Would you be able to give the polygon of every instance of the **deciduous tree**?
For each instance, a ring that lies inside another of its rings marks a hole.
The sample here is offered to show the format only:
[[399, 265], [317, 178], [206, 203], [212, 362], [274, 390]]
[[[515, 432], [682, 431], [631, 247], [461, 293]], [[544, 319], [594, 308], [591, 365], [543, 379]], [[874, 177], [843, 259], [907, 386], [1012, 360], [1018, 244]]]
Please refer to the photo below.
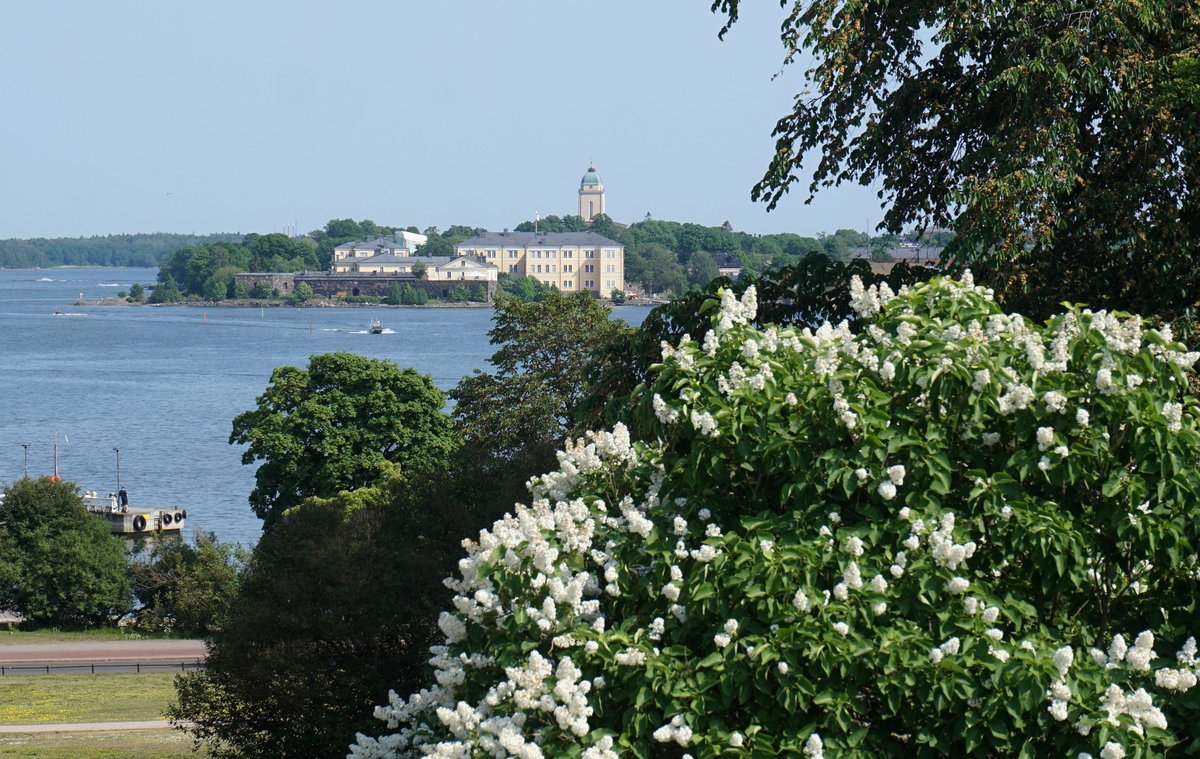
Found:
[[427, 459], [442, 460], [456, 448], [457, 440], [450, 417], [443, 412], [445, 397], [428, 376], [389, 362], [340, 352], [312, 356], [307, 369], [280, 367], [273, 372], [268, 388], [257, 400], [257, 407], [234, 418], [230, 443], [247, 445], [242, 458], [244, 465], [259, 463], [255, 487], [250, 496], [251, 507], [270, 529], [286, 509], [311, 496], [333, 497], [338, 491], [367, 487], [388, 472], [395, 463], [403, 468]]
[[137, 617], [139, 626], [149, 629], [173, 631], [190, 634], [206, 635], [222, 626], [239, 584], [239, 572], [248, 555], [239, 545], [220, 542], [213, 532], [197, 532], [192, 543], [176, 536], [163, 537], [152, 544], [146, 556], [136, 559], [131, 565], [135, 596], [141, 604]]
[[131, 584], [127, 570], [128, 565], [121, 540], [111, 534], [107, 524], [87, 512], [77, 486], [54, 478], [24, 479], [5, 485], [0, 506], [0, 607], [17, 612], [35, 625], [93, 625], [106, 623], [129, 608]]
[[418, 685], [436, 627], [436, 611], [447, 595], [439, 580], [455, 559], [461, 516], [449, 501], [422, 488], [442, 482], [437, 468], [418, 478], [383, 478], [373, 487], [307, 503], [289, 512], [259, 543], [247, 567], [225, 623], [211, 634], [205, 669], [179, 677], [177, 702], [170, 709], [171, 717], [193, 723], [188, 729], [216, 758], [231, 759], [334, 757], [344, 755], [346, 744], [370, 724], [365, 714], [397, 683]]
[[[787, 63], [812, 60], [805, 74], [805, 89], [775, 127], [776, 149], [767, 171], [751, 194], [773, 206], [807, 173], [809, 199], [823, 187], [843, 182], [880, 183], [887, 230], [953, 226], [957, 234], [945, 254], [986, 274], [1004, 301], [1025, 313], [1046, 314], [1064, 299], [1170, 318], [1200, 301], [1200, 124], [1188, 83], [1200, 36], [1200, 8], [1194, 0], [1125, 0], [966, 3], [932, 0], [898, 3], [881, 0], [782, 0], [789, 10], [780, 30]], [[714, 0], [711, 8], [728, 16], [724, 32], [737, 20], [741, 0]]]

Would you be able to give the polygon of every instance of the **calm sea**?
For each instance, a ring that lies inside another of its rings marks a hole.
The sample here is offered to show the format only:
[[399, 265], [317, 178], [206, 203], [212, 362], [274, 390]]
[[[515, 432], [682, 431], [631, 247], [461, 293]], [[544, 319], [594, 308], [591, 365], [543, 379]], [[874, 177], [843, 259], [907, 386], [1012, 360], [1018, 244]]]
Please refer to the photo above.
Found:
[[[311, 354], [342, 351], [389, 360], [430, 375], [436, 385], [446, 391], [475, 369], [488, 370], [490, 308], [263, 308], [74, 306], [76, 300], [94, 301], [156, 278], [156, 269], [99, 269], [0, 270], [0, 483], [23, 476], [27, 443], [29, 475], [52, 474], [54, 443], [57, 434], [59, 475], [83, 488], [106, 493], [116, 489], [119, 447], [120, 484], [129, 491], [131, 505], [180, 507], [188, 510], [190, 526], [215, 531], [222, 540], [253, 544], [261, 533], [261, 523], [250, 510], [246, 499], [253, 486], [253, 467], [241, 465], [241, 448], [228, 444], [232, 417], [253, 407], [276, 366], [305, 366]], [[621, 307], [613, 315], [636, 325], [649, 313], [647, 307]], [[382, 335], [366, 334], [366, 327], [377, 318], [388, 330]]]

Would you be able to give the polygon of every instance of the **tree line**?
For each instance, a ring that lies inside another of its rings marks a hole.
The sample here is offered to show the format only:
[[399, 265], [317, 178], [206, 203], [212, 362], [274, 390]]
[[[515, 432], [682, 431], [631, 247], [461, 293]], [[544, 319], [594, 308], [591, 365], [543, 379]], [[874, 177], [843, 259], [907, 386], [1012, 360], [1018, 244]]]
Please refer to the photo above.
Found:
[[158, 266], [163, 257], [182, 247], [219, 242], [234, 242], [242, 238], [239, 234], [187, 235], [181, 234], [153, 233], [67, 238], [0, 239], [0, 268], [18, 269], [63, 266], [150, 267]]

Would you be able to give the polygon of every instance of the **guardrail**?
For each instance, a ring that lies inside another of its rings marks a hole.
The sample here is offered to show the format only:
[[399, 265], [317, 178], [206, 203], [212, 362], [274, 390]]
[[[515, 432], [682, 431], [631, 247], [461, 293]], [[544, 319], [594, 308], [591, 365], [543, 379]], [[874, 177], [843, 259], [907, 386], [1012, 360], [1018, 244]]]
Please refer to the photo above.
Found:
[[191, 661], [154, 661], [80, 662], [11, 664], [0, 664], [0, 676], [61, 673], [94, 674], [105, 671], [147, 672], [178, 671], [183, 672], [205, 668], [203, 660]]

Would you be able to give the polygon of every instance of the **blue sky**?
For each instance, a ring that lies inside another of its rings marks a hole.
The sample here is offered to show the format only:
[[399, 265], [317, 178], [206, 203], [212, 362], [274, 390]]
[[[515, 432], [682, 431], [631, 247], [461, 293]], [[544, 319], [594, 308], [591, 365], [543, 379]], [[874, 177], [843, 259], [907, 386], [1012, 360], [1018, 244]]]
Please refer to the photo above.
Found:
[[307, 1], [217, 0], [202, 3], [63, 0], [6, 4], [0, 38], [0, 237], [73, 236], [133, 232], [260, 232], [315, 229], [331, 218], [370, 218], [382, 224], [446, 227], [457, 222], [499, 230], [535, 215], [575, 213], [577, 183], [593, 160], [606, 185], [610, 215], [624, 223], [652, 217], [717, 225], [728, 219], [739, 231], [812, 233], [874, 226], [882, 215], [874, 191], [855, 186], [826, 191], [810, 206], [797, 189], [771, 213], [749, 196], [774, 150], [770, 130], [803, 85], [800, 67], [791, 66], [777, 79], [784, 54], [776, 32], [783, 13], [773, 2], [746, 3], [740, 23], [719, 42], [720, 17], [709, 13], [709, 0], [613, 0], [587, 4], [570, 0]]

